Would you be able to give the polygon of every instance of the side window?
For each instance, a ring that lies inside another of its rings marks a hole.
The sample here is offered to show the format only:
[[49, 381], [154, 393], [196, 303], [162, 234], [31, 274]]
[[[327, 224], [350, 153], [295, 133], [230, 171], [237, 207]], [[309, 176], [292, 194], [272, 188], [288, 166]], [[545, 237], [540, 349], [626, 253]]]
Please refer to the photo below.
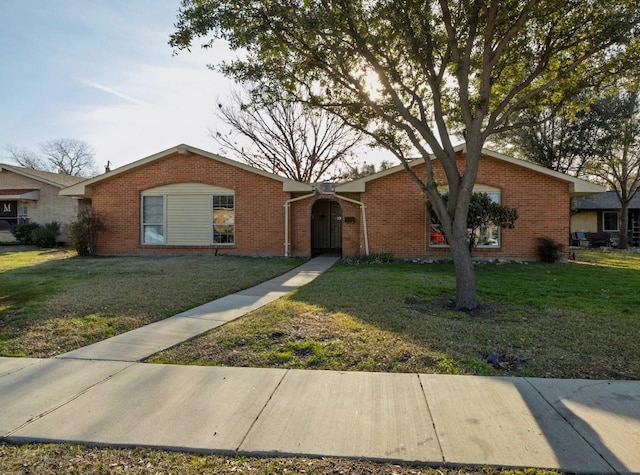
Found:
[[235, 201], [233, 195], [213, 195], [213, 242], [216, 244], [231, 244], [235, 243]]
[[164, 196], [142, 196], [142, 242], [145, 244], [165, 244], [164, 221]]

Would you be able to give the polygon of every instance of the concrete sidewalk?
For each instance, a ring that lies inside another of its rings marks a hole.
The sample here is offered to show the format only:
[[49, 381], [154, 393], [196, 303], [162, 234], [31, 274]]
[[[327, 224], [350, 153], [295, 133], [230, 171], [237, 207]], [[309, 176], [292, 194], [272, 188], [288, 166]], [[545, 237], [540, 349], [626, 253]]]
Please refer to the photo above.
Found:
[[501, 467], [536, 467], [587, 473], [640, 473], [640, 381], [608, 381], [374, 373], [160, 365], [138, 363], [142, 358], [213, 328], [269, 302], [310, 281], [334, 263], [336, 259], [318, 258], [276, 279], [137, 330], [51, 359], [0, 358], [0, 437], [9, 442], [72, 442], [101, 445], [153, 447], [176, 450], [254, 455], [286, 455], [331, 456], [438, 465], [489, 465]]
[[536, 467], [588, 473], [640, 473], [640, 381], [602, 381], [374, 373], [160, 365], [123, 362], [62, 359], [43, 360], [0, 358], [0, 433], [7, 442], [69, 442], [102, 445], [152, 447], [176, 450], [254, 455], [293, 455], [346, 457], [440, 465], [488, 465], [504, 467]]

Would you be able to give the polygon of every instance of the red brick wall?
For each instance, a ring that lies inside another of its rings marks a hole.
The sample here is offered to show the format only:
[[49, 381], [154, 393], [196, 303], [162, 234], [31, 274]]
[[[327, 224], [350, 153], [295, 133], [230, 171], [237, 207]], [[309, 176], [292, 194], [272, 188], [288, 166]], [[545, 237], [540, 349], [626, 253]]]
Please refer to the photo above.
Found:
[[[474, 249], [473, 257], [502, 258], [537, 258], [538, 238], [544, 236], [567, 245], [569, 233], [569, 184], [565, 182], [531, 170], [489, 157], [483, 157], [480, 162], [476, 183], [501, 189], [501, 203], [517, 209], [519, 217], [513, 229], [501, 229], [501, 247], [494, 249]], [[366, 204], [371, 252], [392, 252], [398, 257], [449, 257], [449, 251], [445, 248], [430, 248], [428, 244], [427, 225], [427, 214], [424, 194], [405, 172], [401, 171], [367, 183], [362, 199]], [[447, 184], [440, 164], [434, 161], [434, 172], [439, 183]], [[424, 176], [424, 165], [414, 168], [419, 176]]]
[[[99, 237], [98, 252], [102, 254], [155, 253], [199, 253], [218, 252], [226, 254], [265, 255], [282, 255], [284, 251], [284, 205], [288, 199], [305, 195], [284, 193], [281, 182], [195, 154], [180, 155], [176, 154], [94, 185], [92, 207], [104, 216], [107, 228]], [[202, 183], [234, 189], [236, 202], [236, 244], [232, 246], [155, 246], [140, 244], [140, 193], [146, 189], [175, 183]], [[473, 256], [480, 257], [535, 258], [539, 237], [545, 236], [567, 245], [569, 234], [569, 183], [486, 156], [480, 161], [477, 183], [499, 188], [503, 204], [516, 208], [519, 215], [515, 229], [501, 230], [501, 247], [496, 249], [474, 249]], [[367, 182], [365, 193], [342, 195], [365, 203], [370, 252], [392, 252], [398, 257], [449, 257], [448, 249], [428, 247], [427, 214], [424, 195], [404, 171]], [[342, 210], [342, 248], [345, 255], [365, 253], [362, 213], [359, 206], [332, 195], [319, 195], [292, 203], [290, 210], [290, 256], [308, 256], [311, 252], [311, 211], [317, 199], [332, 199], [340, 203]], [[435, 171], [440, 183], [446, 183], [438, 163], [434, 162]], [[356, 223], [345, 223], [345, 217], [355, 217]], [[415, 168], [419, 175], [424, 173], [424, 165]]]
[[[106, 229], [99, 237], [98, 254], [157, 253], [166, 254], [175, 253], [208, 253], [217, 251], [224, 254], [257, 255], [284, 255], [284, 205], [290, 194], [283, 192], [281, 182], [198, 155], [189, 153], [185, 155], [175, 154], [95, 185], [93, 190], [92, 205], [94, 210], [102, 214], [105, 219]], [[140, 194], [145, 189], [176, 183], [203, 183], [233, 189], [235, 193], [235, 232], [236, 244], [232, 246], [193, 246], [141, 245]]]
[[[311, 218], [313, 206], [318, 200], [324, 199], [338, 202], [341, 206], [342, 220], [342, 251], [344, 255], [365, 254], [361, 213], [361, 206], [342, 199], [341, 196], [358, 201], [360, 194], [346, 194], [338, 196], [319, 193], [313, 197], [291, 203], [291, 256], [309, 256], [311, 252]], [[355, 223], [345, 223], [345, 217], [352, 217], [356, 219]], [[293, 196], [304, 196], [301, 194]]]

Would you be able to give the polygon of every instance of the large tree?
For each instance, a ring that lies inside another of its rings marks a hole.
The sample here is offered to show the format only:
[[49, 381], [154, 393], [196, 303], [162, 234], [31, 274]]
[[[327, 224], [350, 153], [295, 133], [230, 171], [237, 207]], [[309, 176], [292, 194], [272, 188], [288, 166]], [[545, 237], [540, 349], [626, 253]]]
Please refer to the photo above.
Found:
[[[467, 240], [467, 215], [483, 145], [490, 135], [523, 125], [519, 115], [525, 109], [545, 103], [558, 103], [587, 85], [599, 84], [622, 72], [636, 69], [637, 37], [640, 13], [636, 0], [412, 0], [400, 2], [389, 0], [183, 0], [171, 45], [178, 49], [189, 48], [196, 37], [209, 47], [219, 38], [239, 53], [236, 60], [220, 65], [223, 72], [241, 81], [257, 81], [265, 91], [282, 86], [293, 92], [303, 90], [308, 103], [332, 112], [394, 153], [432, 204], [447, 237], [456, 273], [456, 307], [470, 309], [477, 306], [475, 278]], [[446, 203], [439, 192], [429, 152], [433, 153], [446, 175], [449, 197]], [[426, 175], [416, 176], [407, 162], [417, 154], [425, 159]], [[459, 161], [451, 139], [458, 134], [466, 141], [466, 153]]]
[[97, 167], [94, 160], [95, 152], [89, 144], [80, 140], [65, 138], [50, 140], [39, 145], [39, 152], [35, 152], [25, 148], [21, 148], [10, 145], [4, 146], [10, 160], [23, 167], [67, 175], [85, 177], [91, 177], [97, 175]]
[[361, 141], [362, 134], [345, 124], [340, 118], [321, 109], [312, 108], [293, 99], [288, 101], [286, 91], [280, 90], [273, 100], [262, 101], [253, 96], [251, 86], [244, 90], [233, 94], [229, 103], [218, 105], [218, 116], [230, 129], [226, 131], [217, 130], [211, 131], [211, 135], [225, 152], [229, 152], [252, 166], [302, 182], [309, 183], [335, 178], [341, 173], [340, 168], [346, 164]]

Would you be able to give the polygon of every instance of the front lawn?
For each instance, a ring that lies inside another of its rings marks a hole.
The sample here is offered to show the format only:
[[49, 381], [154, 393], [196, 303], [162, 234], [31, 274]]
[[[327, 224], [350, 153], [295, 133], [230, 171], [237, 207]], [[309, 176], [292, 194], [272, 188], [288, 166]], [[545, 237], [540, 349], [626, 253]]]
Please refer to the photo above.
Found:
[[110, 337], [167, 317], [225, 295], [250, 287], [289, 270], [303, 262], [297, 259], [223, 257], [219, 256], [78, 258], [72, 251], [53, 250], [13, 251], [8, 248], [0, 256], [0, 356], [51, 357]]
[[[452, 265], [400, 263], [356, 266], [336, 265], [315, 281], [284, 298], [196, 339], [163, 352], [151, 358], [151, 362], [186, 364], [376, 371], [609, 379], [640, 379], [640, 292], [640, 255], [585, 250], [578, 253], [577, 261], [566, 264], [480, 264], [476, 267], [481, 308], [470, 314], [452, 310], [450, 299], [455, 291]], [[486, 362], [489, 357], [496, 367]]]

